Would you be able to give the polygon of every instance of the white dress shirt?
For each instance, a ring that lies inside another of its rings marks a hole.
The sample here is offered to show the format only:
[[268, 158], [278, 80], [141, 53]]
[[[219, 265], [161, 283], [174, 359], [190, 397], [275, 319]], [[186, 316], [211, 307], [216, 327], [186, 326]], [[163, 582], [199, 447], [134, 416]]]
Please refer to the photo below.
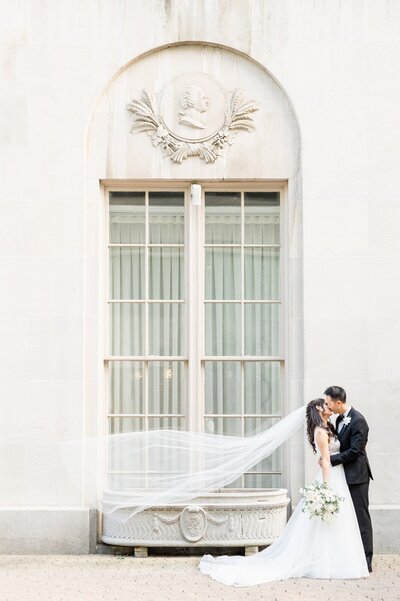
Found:
[[345, 418], [347, 417], [349, 413], [352, 408], [353, 407], [349, 406], [345, 413], [343, 415], [343, 419], [339, 424], [338, 429], [338, 433], [340, 433], [341, 429], [345, 426], [344, 419]]

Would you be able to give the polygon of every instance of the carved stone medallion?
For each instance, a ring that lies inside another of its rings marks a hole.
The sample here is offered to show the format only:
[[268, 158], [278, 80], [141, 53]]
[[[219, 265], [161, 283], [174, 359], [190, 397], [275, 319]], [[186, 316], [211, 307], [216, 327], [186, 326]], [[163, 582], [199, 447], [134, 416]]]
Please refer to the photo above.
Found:
[[180, 530], [185, 539], [190, 542], [197, 542], [204, 536], [207, 525], [207, 519], [205, 511], [200, 506], [187, 506], [181, 513], [179, 517]]
[[134, 122], [130, 132], [146, 132], [151, 138], [154, 146], [161, 146], [164, 152], [174, 163], [179, 163], [191, 156], [197, 156], [209, 163], [214, 163], [225, 146], [232, 144], [235, 136], [240, 130], [251, 131], [254, 127], [252, 114], [259, 109], [254, 101], [246, 99], [242, 91], [236, 90], [228, 96], [220, 83], [209, 75], [202, 73], [188, 73], [176, 77], [163, 88], [157, 103], [150, 92], [143, 90], [142, 100], [134, 100], [126, 107], [134, 116]]
[[160, 116], [163, 123], [170, 133], [177, 138], [188, 143], [205, 140], [213, 136], [223, 127], [228, 106], [228, 98], [222, 86], [214, 78], [202, 73], [188, 73], [175, 78], [165, 86], [160, 95]]

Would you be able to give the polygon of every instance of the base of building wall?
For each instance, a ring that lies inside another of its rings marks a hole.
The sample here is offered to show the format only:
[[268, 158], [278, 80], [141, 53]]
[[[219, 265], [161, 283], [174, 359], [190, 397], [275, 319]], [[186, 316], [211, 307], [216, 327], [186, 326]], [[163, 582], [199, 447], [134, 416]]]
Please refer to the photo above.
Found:
[[370, 506], [370, 512], [373, 525], [374, 543], [374, 553], [379, 554], [396, 554], [400, 553], [400, 506]]
[[[135, 557], [143, 556], [149, 547], [244, 547], [250, 553], [249, 548], [269, 545], [278, 539], [287, 522], [287, 507], [290, 501], [286, 489], [249, 489], [226, 488], [201, 495], [191, 500], [189, 504], [181, 503], [152, 506], [132, 516], [135, 506], [129, 506], [104, 514], [101, 541], [107, 544], [135, 547]], [[114, 498], [114, 492], [104, 492], [105, 503]]]
[[[0, 554], [28, 554], [85, 554], [96, 553], [97, 529], [97, 510], [92, 508], [29, 508], [25, 507], [17, 508], [2, 507], [0, 511]], [[395, 554], [400, 553], [400, 506], [372, 506], [370, 510], [374, 529], [374, 553], [379, 554]], [[110, 553], [121, 552], [122, 548], [117, 551], [110, 545], [101, 545], [105, 548], [110, 547]]]
[[97, 526], [97, 513], [96, 509], [81, 507], [44, 508], [40, 507], [2, 507], [0, 511], [0, 554], [16, 555], [71, 554], [87, 554], [96, 552]]

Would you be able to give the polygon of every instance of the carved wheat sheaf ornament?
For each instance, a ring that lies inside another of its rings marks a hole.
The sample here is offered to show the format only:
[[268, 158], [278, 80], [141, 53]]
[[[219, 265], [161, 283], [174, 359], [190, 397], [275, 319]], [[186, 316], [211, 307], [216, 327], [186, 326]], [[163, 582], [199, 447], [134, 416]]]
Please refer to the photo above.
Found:
[[185, 159], [198, 156], [207, 163], [214, 163], [225, 147], [232, 145], [235, 137], [240, 130], [249, 132], [254, 129], [253, 113], [260, 109], [254, 100], [248, 100], [242, 90], [237, 89], [227, 97], [221, 85], [207, 74], [189, 74], [180, 76], [164, 89], [157, 106], [154, 98], [150, 92], [143, 90], [141, 100], [132, 100], [126, 108], [134, 115], [134, 122], [131, 129], [132, 133], [147, 133], [155, 147], [160, 146], [164, 153], [175, 163], [180, 164]]

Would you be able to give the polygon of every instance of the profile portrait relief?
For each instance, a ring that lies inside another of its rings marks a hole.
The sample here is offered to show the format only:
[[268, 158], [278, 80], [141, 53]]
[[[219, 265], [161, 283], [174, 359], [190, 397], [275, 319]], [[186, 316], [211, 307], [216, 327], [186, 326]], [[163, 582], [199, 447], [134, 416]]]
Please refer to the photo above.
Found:
[[188, 126], [197, 129], [205, 129], [206, 127], [203, 114], [207, 111], [209, 104], [209, 99], [201, 87], [194, 85], [189, 85], [181, 96], [180, 101], [183, 110], [179, 112], [179, 124]]
[[134, 99], [127, 107], [134, 115], [133, 133], [147, 132], [152, 139], [153, 146], [160, 146], [164, 154], [175, 163], [180, 164], [188, 158], [198, 156], [207, 163], [214, 163], [220, 155], [223, 149], [232, 144], [234, 137], [242, 130], [249, 131], [254, 129], [252, 113], [259, 109], [252, 100], [248, 99], [242, 90], [236, 89], [228, 94], [222, 84], [210, 75], [200, 72], [180, 73], [167, 82], [159, 81], [155, 96], [147, 90], [143, 90], [141, 100]]

